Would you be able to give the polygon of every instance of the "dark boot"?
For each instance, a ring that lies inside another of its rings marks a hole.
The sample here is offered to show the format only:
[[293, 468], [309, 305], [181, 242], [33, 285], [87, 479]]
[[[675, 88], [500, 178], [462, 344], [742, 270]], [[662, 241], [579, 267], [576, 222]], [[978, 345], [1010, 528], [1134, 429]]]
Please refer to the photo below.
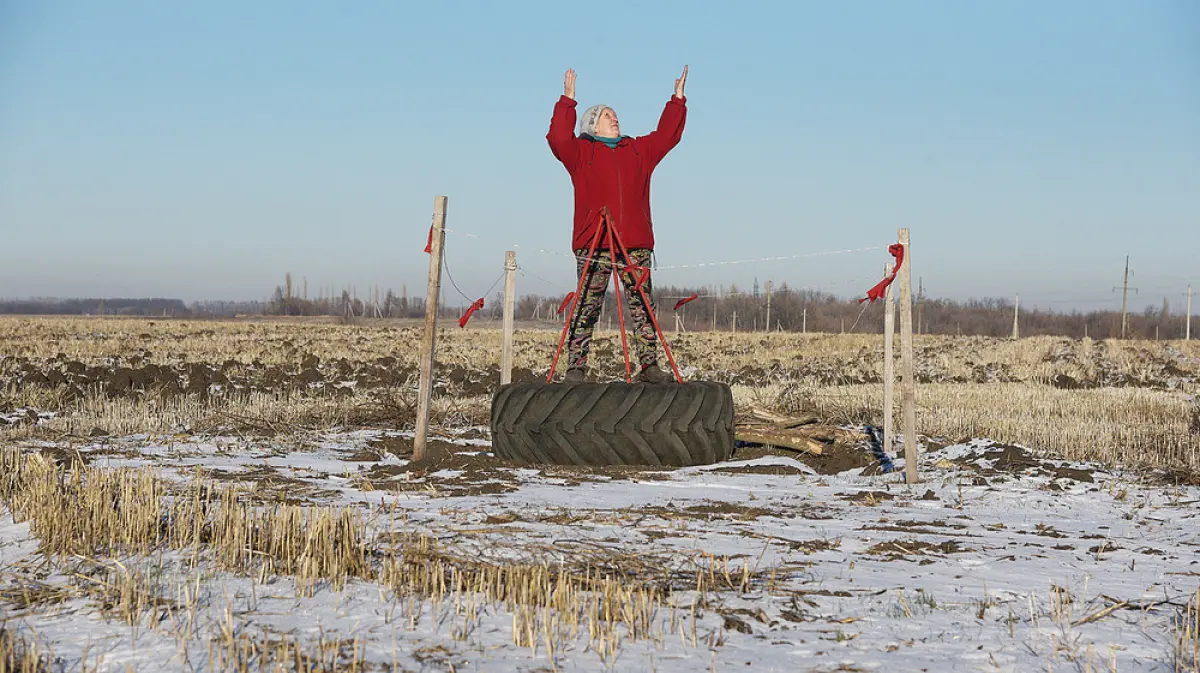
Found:
[[668, 383], [676, 382], [674, 375], [663, 370], [656, 364], [652, 364], [645, 367], [636, 375], [634, 380], [638, 382], [655, 384]]
[[567, 384], [572, 384], [583, 383], [585, 379], [585, 372], [581, 369], [568, 369], [565, 374], [562, 380], [562, 383]]

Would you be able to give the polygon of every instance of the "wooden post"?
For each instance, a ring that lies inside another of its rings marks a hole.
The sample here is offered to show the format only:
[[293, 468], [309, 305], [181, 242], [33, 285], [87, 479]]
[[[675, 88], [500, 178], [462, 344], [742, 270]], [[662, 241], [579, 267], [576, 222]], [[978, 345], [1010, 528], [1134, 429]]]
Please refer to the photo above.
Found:
[[[883, 449], [886, 455], [891, 455], [894, 444], [893, 438], [894, 430], [894, 392], [895, 364], [894, 360], [895, 304], [894, 288], [889, 284], [885, 292], [884, 301], [884, 364], [883, 371], [884, 393], [883, 412], [884, 410]], [[884, 277], [891, 276], [894, 264], [888, 263], [885, 268]]]
[[1019, 312], [1019, 295], [1016, 294], [1014, 308], [1014, 315], [1012, 331], [1012, 339], [1019, 339], [1019, 324], [1018, 320]]
[[736, 325], [737, 323], [736, 319], [737, 315], [736, 309], [732, 314], [731, 323], [731, 331], [736, 334], [737, 329]]
[[426, 299], [425, 334], [421, 346], [421, 354], [419, 364], [419, 387], [417, 393], [417, 414], [413, 456], [416, 461], [424, 458], [427, 438], [433, 369], [435, 358], [436, 335], [444, 237], [444, 227], [447, 203], [447, 196], [436, 196], [432, 240]]
[[1192, 288], [1190, 284], [1188, 287], [1187, 300], [1185, 336], [1185, 340], [1190, 341], [1191, 306], [1192, 292]]
[[805, 306], [802, 313], [802, 333], [806, 334], [807, 310]]
[[912, 314], [910, 233], [908, 228], [901, 228], [899, 232], [899, 243], [904, 247], [902, 263], [899, 276], [901, 351], [901, 400], [905, 441], [906, 482], [912, 484], [918, 482], [917, 463], [919, 453], [916, 429], [915, 380], [914, 376]]
[[504, 268], [505, 274], [504, 281], [502, 343], [500, 371], [500, 384], [505, 385], [511, 382], [513, 359], [514, 315], [515, 307], [515, 287], [516, 255], [515, 251], [506, 251]]

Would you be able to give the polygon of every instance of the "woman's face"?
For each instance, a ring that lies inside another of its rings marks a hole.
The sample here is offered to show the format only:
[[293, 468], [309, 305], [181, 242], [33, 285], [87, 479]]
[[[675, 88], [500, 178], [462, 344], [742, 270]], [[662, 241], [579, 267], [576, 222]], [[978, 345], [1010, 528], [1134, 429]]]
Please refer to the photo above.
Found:
[[613, 138], [619, 137], [620, 133], [619, 126], [619, 122], [616, 113], [610, 108], [605, 108], [600, 114], [597, 119], [596, 132], [598, 136]]

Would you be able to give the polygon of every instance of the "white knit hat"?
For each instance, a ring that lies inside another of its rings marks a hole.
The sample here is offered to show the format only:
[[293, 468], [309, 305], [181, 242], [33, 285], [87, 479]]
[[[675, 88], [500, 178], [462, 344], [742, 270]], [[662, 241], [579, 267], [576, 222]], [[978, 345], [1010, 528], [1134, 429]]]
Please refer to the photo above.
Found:
[[603, 110], [609, 109], [607, 105], [593, 105], [585, 110], [579, 121], [579, 131], [581, 135], [586, 135], [595, 136], [598, 119]]

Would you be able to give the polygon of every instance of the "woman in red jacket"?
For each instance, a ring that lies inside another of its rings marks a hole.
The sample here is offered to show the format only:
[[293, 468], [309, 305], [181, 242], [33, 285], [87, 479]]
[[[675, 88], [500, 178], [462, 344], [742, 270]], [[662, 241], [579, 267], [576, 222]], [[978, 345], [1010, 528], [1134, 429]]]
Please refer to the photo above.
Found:
[[658, 366], [657, 334], [649, 316], [654, 304], [647, 306], [634, 286], [644, 277], [641, 287], [651, 297], [649, 266], [654, 244], [650, 206], [650, 178], [657, 165], [681, 139], [686, 119], [686, 99], [683, 92], [688, 70], [686, 65], [661, 115], [656, 130], [639, 137], [622, 136], [616, 111], [600, 104], [587, 108], [579, 122], [580, 135], [576, 136], [575, 71], [566, 71], [563, 94], [555, 105], [547, 137], [552, 154], [566, 167], [574, 187], [574, 220], [572, 245], [577, 261], [577, 280], [587, 274], [569, 332], [568, 361], [564, 382], [578, 382], [584, 379], [592, 334], [602, 306], [610, 277], [613, 257], [606, 240], [600, 240], [590, 268], [586, 268], [588, 252], [602, 219], [606, 218], [628, 252], [631, 264], [646, 271], [622, 271], [625, 259], [616, 259], [634, 323], [634, 339], [640, 368], [635, 380], [653, 383], [673, 382], [674, 378]]

